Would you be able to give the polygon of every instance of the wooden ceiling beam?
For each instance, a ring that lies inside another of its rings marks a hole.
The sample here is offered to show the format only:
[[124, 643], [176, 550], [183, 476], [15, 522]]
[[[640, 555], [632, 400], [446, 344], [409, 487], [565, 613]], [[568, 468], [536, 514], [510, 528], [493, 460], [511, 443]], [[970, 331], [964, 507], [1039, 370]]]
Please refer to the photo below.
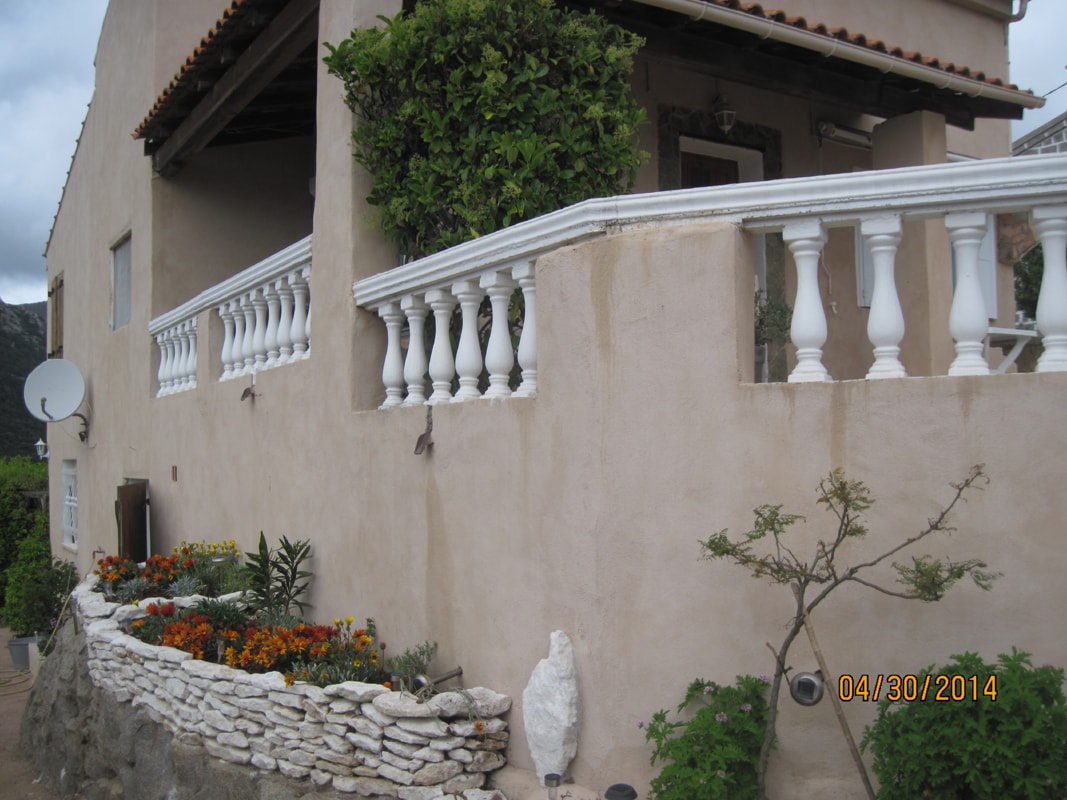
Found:
[[296, 58], [311, 44], [317, 41], [319, 0], [290, 0], [269, 25], [219, 78], [211, 89], [190, 112], [167, 140], [152, 154], [154, 170], [164, 176], [173, 175], [186, 160], [204, 148], [262, 91]]

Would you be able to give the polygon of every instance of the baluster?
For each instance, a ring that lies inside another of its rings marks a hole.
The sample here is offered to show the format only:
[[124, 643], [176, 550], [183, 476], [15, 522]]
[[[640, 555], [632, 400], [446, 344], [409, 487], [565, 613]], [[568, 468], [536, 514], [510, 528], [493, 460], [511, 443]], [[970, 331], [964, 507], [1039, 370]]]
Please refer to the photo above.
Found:
[[483, 364], [477, 328], [479, 308], [484, 292], [473, 279], [453, 283], [452, 292], [459, 302], [462, 318], [462, 326], [456, 356], [456, 371], [459, 376], [459, 388], [453, 400], [458, 401], [480, 398], [478, 383]]
[[292, 359], [303, 358], [308, 348], [307, 322], [308, 304], [308, 287], [301, 276], [295, 272], [288, 276], [293, 293], [293, 320], [290, 331], [293, 351]]
[[157, 378], [159, 385], [156, 396], [161, 397], [166, 395], [167, 350], [166, 343], [166, 331], [155, 336], [160, 353], [160, 362], [157, 374]]
[[240, 298], [234, 298], [229, 303], [234, 322], [234, 340], [232, 348], [233, 377], [244, 375], [244, 352], [245, 328], [245, 319]]
[[305, 359], [310, 357], [311, 341], [311, 334], [313, 303], [310, 288], [310, 275], [311, 267], [309, 265], [302, 268], [301, 273], [305, 287], [307, 287], [307, 312], [305, 317], [304, 330], [304, 339], [306, 346], [300, 357]]
[[1043, 352], [1038, 361], [1036, 368], [1037, 372], [1067, 371], [1067, 206], [1034, 208], [1031, 214], [1033, 229], [1041, 239], [1044, 258], [1043, 276], [1036, 311], [1037, 327], [1042, 335]]
[[229, 303], [224, 303], [218, 307], [218, 312], [224, 326], [224, 338], [220, 355], [223, 370], [220, 381], [230, 380], [233, 376], [232, 350], [234, 341], [234, 325], [233, 314], [229, 307]]
[[391, 302], [378, 307], [378, 314], [385, 323], [387, 332], [387, 344], [382, 373], [382, 380], [386, 390], [386, 399], [379, 408], [387, 408], [401, 405], [403, 401], [404, 383], [404, 367], [401, 352], [400, 336], [405, 318], [397, 303]]
[[280, 314], [277, 333], [278, 343], [278, 365], [288, 362], [293, 352], [292, 347], [291, 330], [293, 315], [293, 293], [285, 276], [275, 281], [274, 288], [279, 298]]
[[492, 313], [490, 334], [486, 352], [485, 365], [489, 373], [489, 386], [485, 394], [487, 398], [511, 396], [509, 381], [515, 358], [511, 340], [509, 320], [509, 305], [511, 296], [517, 284], [510, 276], [500, 271], [481, 276], [480, 287], [486, 291], [490, 299]]
[[981, 244], [986, 234], [987, 218], [985, 212], [962, 212], [946, 215], [945, 222], [953, 248], [955, 268], [955, 286], [949, 319], [950, 332], [955, 342], [956, 356], [948, 370], [950, 376], [991, 374], [984, 356], [984, 341], [988, 331], [988, 318], [980, 281], [978, 260]]
[[279, 352], [278, 332], [279, 326], [280, 299], [272, 284], [270, 282], [262, 288], [267, 308], [267, 319], [264, 340], [264, 346], [266, 353], [265, 368], [272, 368], [278, 364]]
[[245, 324], [242, 350], [244, 373], [250, 373], [255, 370], [255, 309], [251, 292], [241, 296], [241, 306]]
[[827, 337], [827, 324], [818, 279], [818, 267], [821, 253], [826, 241], [826, 234], [820, 221], [812, 220], [787, 225], [783, 232], [783, 237], [793, 255], [797, 272], [797, 288], [790, 332], [792, 341], [796, 347], [797, 363], [788, 378], [788, 382], [815, 382], [832, 380], [822, 362], [822, 347]]
[[407, 385], [407, 396], [404, 405], [418, 405], [426, 402], [424, 378], [428, 367], [424, 341], [424, 327], [429, 308], [421, 298], [415, 295], [406, 295], [401, 300], [401, 308], [406, 316], [409, 330], [408, 347], [403, 370], [404, 379]]
[[535, 266], [533, 260], [514, 267], [512, 275], [522, 289], [524, 301], [524, 315], [518, 350], [518, 359], [522, 372], [522, 383], [513, 393], [517, 396], [532, 396], [536, 394], [537, 382], [536, 304]]
[[428, 402], [432, 404], [451, 401], [451, 383], [455, 373], [455, 365], [450, 338], [450, 322], [456, 300], [447, 290], [439, 289], [426, 292], [425, 300], [433, 311], [435, 324], [434, 339], [431, 350], [429, 369], [433, 390]]
[[175, 328], [171, 327], [164, 333], [166, 349], [166, 368], [164, 374], [164, 385], [163, 383], [164, 394], [168, 395], [174, 392], [174, 383], [176, 352]]
[[905, 333], [905, 322], [895, 282], [895, 258], [902, 236], [901, 218], [896, 216], [865, 220], [861, 224], [861, 233], [871, 252], [874, 265], [874, 284], [867, 328], [868, 337], [874, 348], [874, 362], [865, 377], [872, 379], [906, 377], [906, 372], [899, 359], [899, 344]]
[[254, 369], [258, 371], [265, 367], [267, 357], [266, 348], [267, 305], [262, 288], [250, 291], [250, 296], [255, 318], [255, 326], [252, 343], [254, 358]]
[[196, 375], [197, 363], [197, 321], [195, 317], [186, 323], [188, 327], [188, 336], [189, 348], [187, 364], [187, 388], [191, 389], [195, 389], [197, 385]]
[[174, 373], [173, 389], [176, 393], [187, 389], [188, 371], [188, 355], [189, 351], [188, 344], [188, 332], [187, 328], [188, 322], [180, 323], [176, 328], [176, 334], [178, 342], [178, 347]]

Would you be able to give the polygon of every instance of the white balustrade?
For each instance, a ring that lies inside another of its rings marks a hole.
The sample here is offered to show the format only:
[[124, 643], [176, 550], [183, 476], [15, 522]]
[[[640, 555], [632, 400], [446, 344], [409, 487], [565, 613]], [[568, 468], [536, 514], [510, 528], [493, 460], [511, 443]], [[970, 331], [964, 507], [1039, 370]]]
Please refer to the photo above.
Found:
[[155, 338], [160, 352], [160, 364], [157, 374], [159, 385], [157, 396], [164, 396], [196, 388], [196, 341], [197, 321], [193, 316], [156, 334]]
[[[905, 334], [905, 316], [895, 282], [896, 258], [909, 222], [943, 219], [955, 262], [928, 266], [933, 279], [956, 280], [947, 330], [932, 330], [931, 335], [954, 339], [955, 355], [949, 375], [985, 375], [991, 372], [982, 352], [990, 325], [978, 276], [979, 248], [986, 233], [988, 215], [1029, 211], [1034, 231], [1043, 242], [1046, 262], [1036, 317], [1044, 349], [1037, 370], [1067, 372], [1067, 155], [1045, 155], [881, 170], [594, 199], [513, 226], [361, 280], [352, 287], [358, 306], [380, 313], [390, 303], [409, 332], [406, 355], [402, 335], [387, 338], [386, 406], [537, 394], [537, 375], [535, 262], [539, 255], [602, 235], [627, 235], [632, 230], [710, 220], [737, 225], [751, 234], [781, 232], [795, 262], [797, 277], [791, 332], [797, 360], [790, 382], [823, 382], [833, 380], [823, 362], [823, 348], [834, 339], [836, 314], [828, 321], [820, 286], [821, 258], [830, 228], [857, 228], [873, 257], [874, 281], [866, 332], [874, 355], [867, 379], [906, 378], [899, 350]], [[516, 284], [524, 305], [518, 351], [511, 347], [510, 302]], [[436, 332], [427, 365], [421, 340], [413, 346], [413, 333], [432, 312]], [[448, 329], [457, 303], [462, 317], [458, 346], [454, 352]], [[512, 391], [511, 378], [517, 359], [522, 382]], [[478, 328], [490, 330], [483, 359]], [[490, 317], [479, 317], [484, 297], [490, 297]], [[433, 392], [424, 400], [426, 366]]]
[[188, 302], [152, 321], [148, 327], [160, 350], [157, 397], [196, 388], [197, 348], [197, 316], [201, 311], [214, 310], [222, 322], [222, 341], [217, 354], [222, 366], [220, 380], [224, 381], [308, 358], [310, 354], [311, 300], [310, 296], [311, 240], [309, 236], [198, 295]]
[[[511, 330], [512, 300], [518, 287], [522, 290], [525, 310], [519, 347], [519, 363], [522, 369], [522, 382], [514, 394], [531, 397], [536, 391], [536, 348], [534, 314], [535, 278], [533, 261], [527, 261], [517, 266], [488, 271], [416, 293], [404, 293], [397, 299], [377, 306], [376, 312], [386, 325], [386, 351], [381, 378], [387, 395], [380, 408], [464, 401], [481, 398], [503, 398], [513, 395], [510, 383], [516, 357]], [[452, 342], [452, 318], [457, 305], [460, 310], [460, 329], [455, 351]], [[426, 322], [432, 313], [433, 339], [428, 360], [425, 346]], [[487, 325], [489, 332], [483, 359], [481, 332]], [[489, 297], [489, 317], [483, 316], [482, 302]], [[428, 398], [425, 393], [427, 373], [433, 388]]]

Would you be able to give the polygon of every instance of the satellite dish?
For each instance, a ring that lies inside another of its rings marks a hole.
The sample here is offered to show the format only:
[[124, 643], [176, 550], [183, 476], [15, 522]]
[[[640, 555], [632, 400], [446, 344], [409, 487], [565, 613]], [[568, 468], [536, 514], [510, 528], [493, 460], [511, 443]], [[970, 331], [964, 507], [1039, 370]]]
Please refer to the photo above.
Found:
[[49, 359], [37, 366], [26, 378], [24, 389], [24, 403], [31, 414], [39, 420], [46, 422], [58, 422], [73, 416], [79, 417], [86, 428], [79, 434], [84, 442], [87, 437], [88, 422], [85, 416], [76, 413], [85, 398], [85, 381], [78, 368], [72, 362], [61, 359]]

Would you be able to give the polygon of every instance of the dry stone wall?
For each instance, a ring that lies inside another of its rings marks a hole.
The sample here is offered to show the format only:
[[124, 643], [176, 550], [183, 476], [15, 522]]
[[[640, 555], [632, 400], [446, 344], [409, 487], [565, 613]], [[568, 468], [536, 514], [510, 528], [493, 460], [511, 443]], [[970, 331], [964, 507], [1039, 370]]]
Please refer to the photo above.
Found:
[[461, 794], [469, 800], [504, 797], [500, 792], [483, 791], [488, 774], [504, 766], [509, 733], [504, 716], [511, 706], [511, 698], [482, 687], [442, 693], [423, 702], [409, 694], [394, 692], [381, 685], [349, 682], [323, 688], [299, 682], [289, 687], [280, 673], [254, 674], [195, 659], [183, 650], [149, 645], [122, 632], [121, 623], [140, 613], [133, 607], [108, 603], [92, 589], [92, 578], [74, 592], [76, 611], [85, 633], [91, 682], [121, 702], [129, 702], [167, 729], [182, 744], [203, 746], [213, 758], [303, 780], [344, 793], [422, 800]]

